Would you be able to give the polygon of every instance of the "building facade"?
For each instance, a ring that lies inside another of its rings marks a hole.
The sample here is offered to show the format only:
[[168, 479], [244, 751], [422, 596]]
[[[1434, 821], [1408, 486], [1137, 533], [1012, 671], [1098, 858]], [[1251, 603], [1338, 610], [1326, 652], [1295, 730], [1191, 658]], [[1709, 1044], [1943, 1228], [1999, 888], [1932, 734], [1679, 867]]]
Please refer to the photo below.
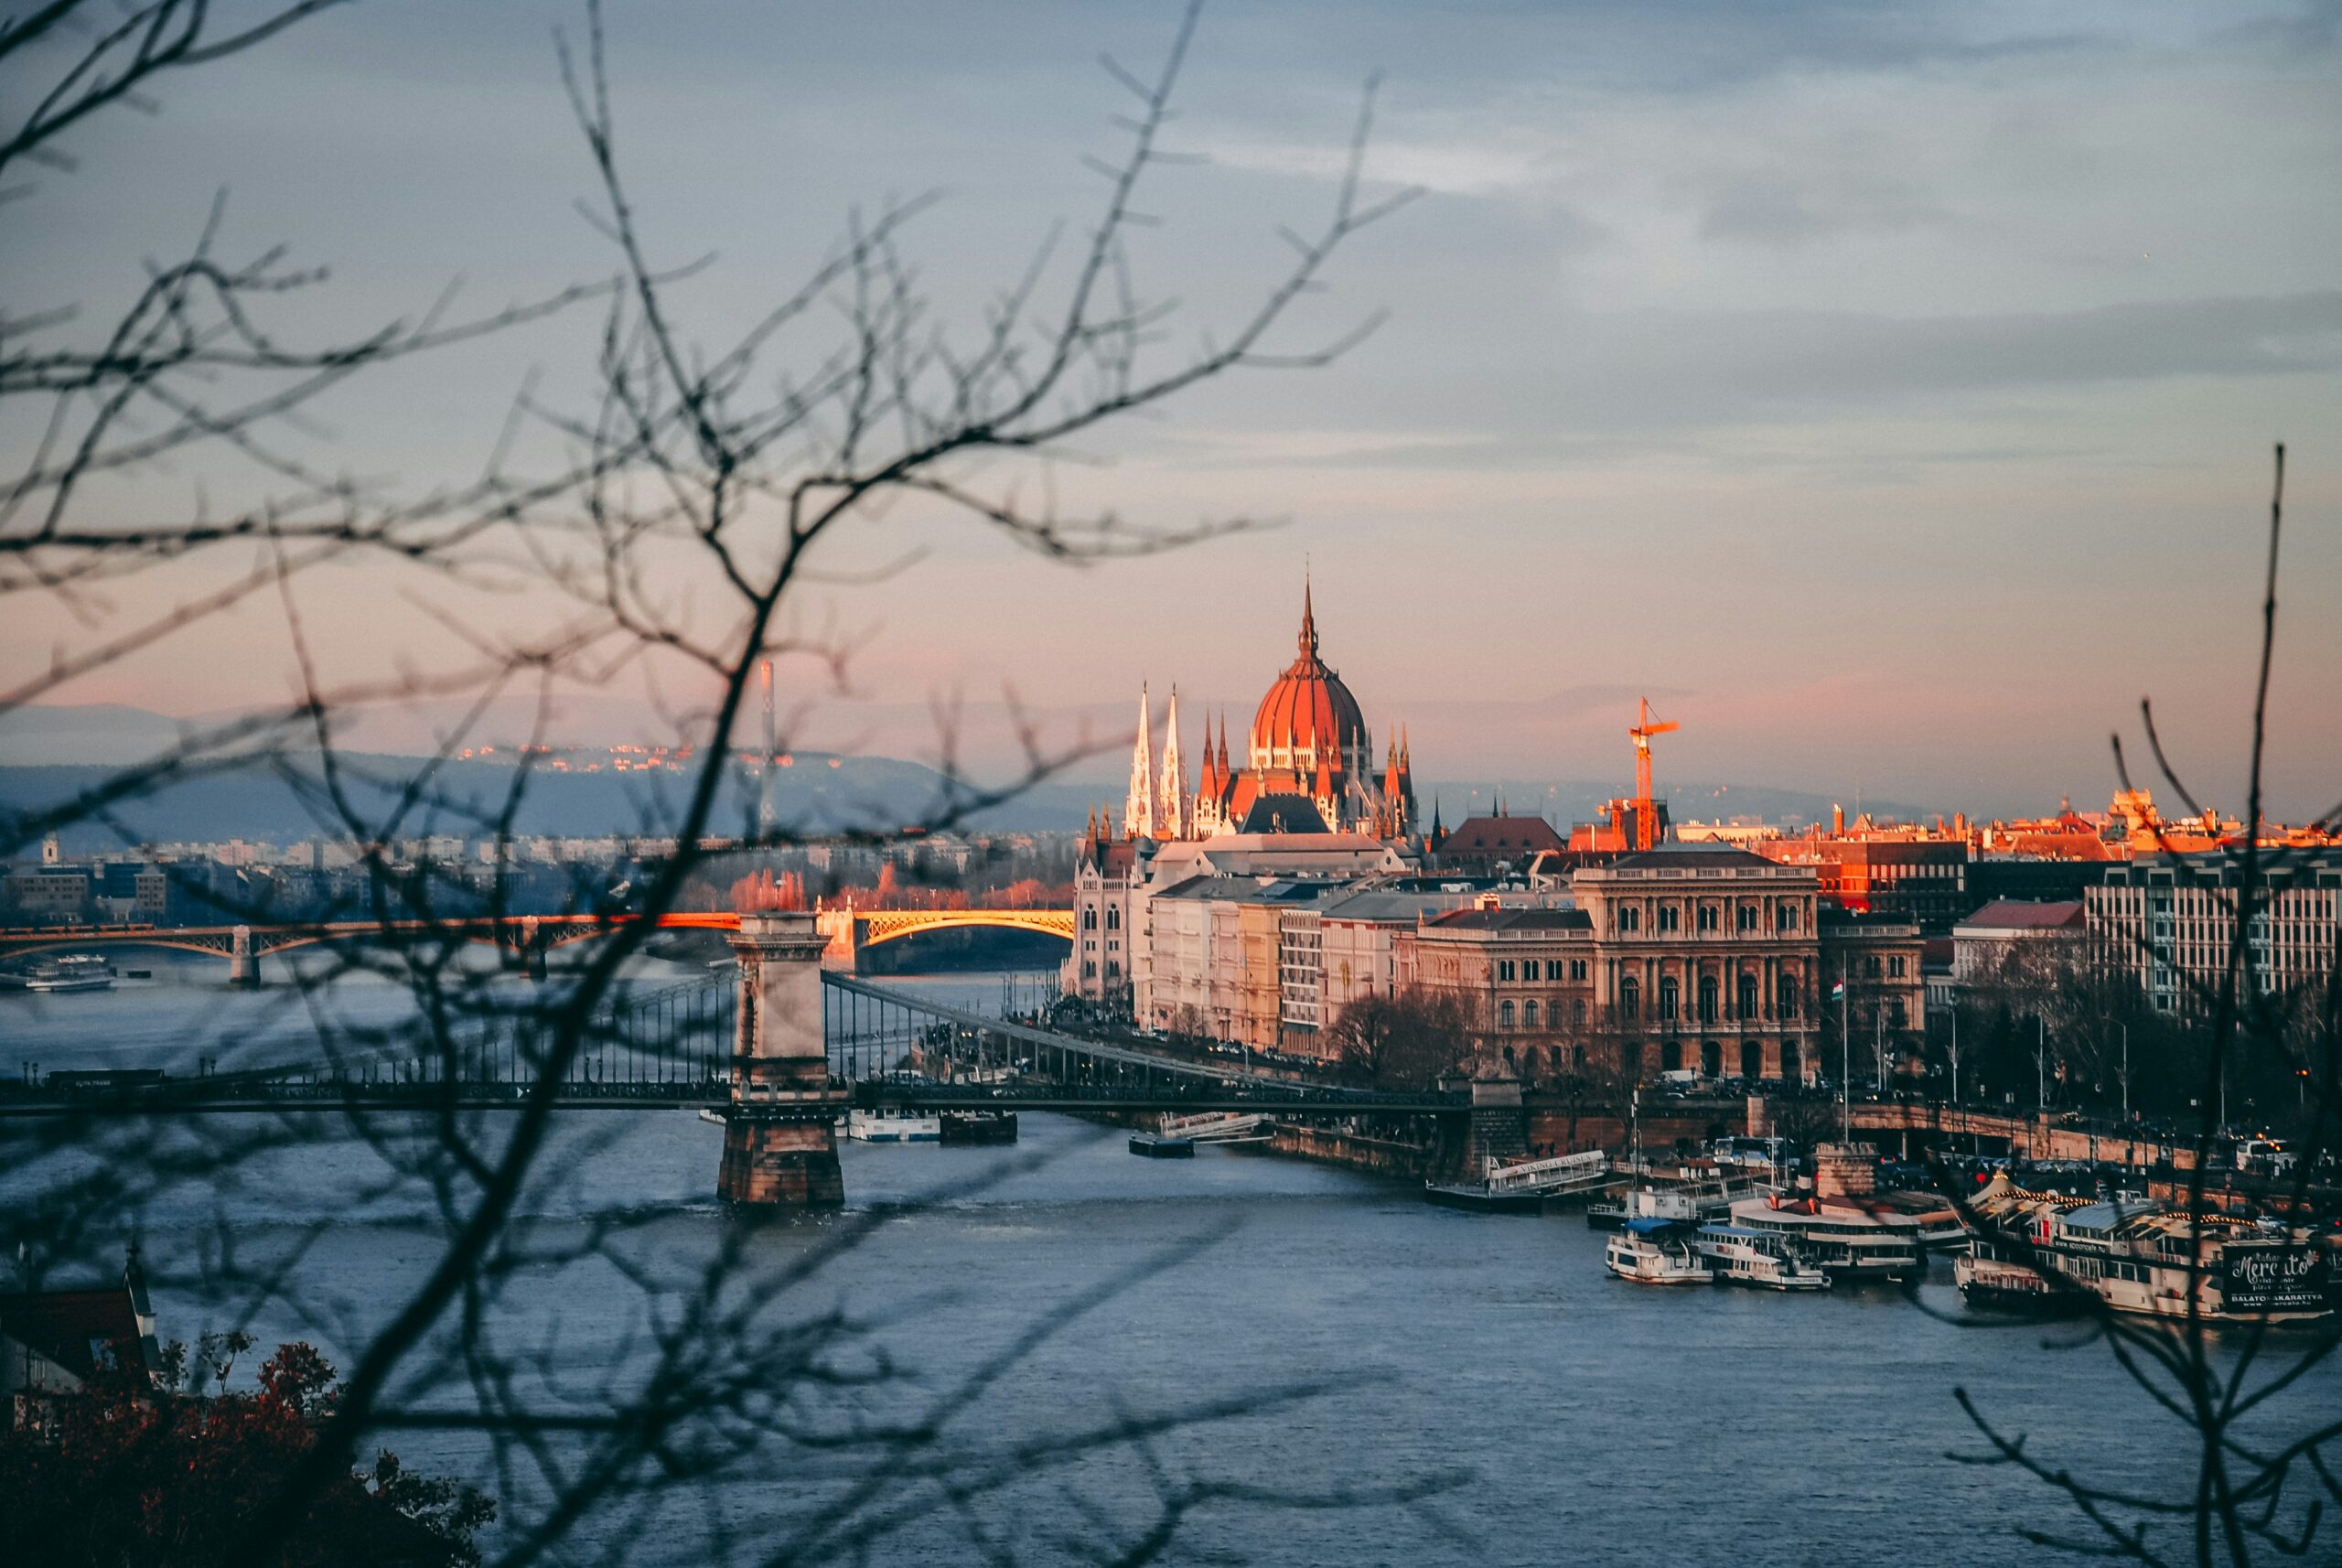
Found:
[[[2202, 1017], [2228, 967], [2238, 933], [2236, 904], [2243, 886], [2241, 867], [2230, 853], [2144, 857], [2111, 867], [2104, 884], [2084, 890], [2085, 938], [2092, 961], [2135, 983], [2157, 1011], [2181, 1018]], [[2325, 980], [2334, 971], [2342, 933], [2342, 849], [2316, 849], [2287, 855], [2262, 879], [2245, 947], [2248, 983], [2263, 995], [2283, 994]]]
[[1822, 1047], [1841, 1028], [1904, 1051], [1916, 1040], [1923, 1018], [1922, 939], [1914, 921], [1850, 915], [1826, 908], [1810, 867], [1777, 864], [1730, 846], [1671, 844], [1573, 873], [1566, 907], [1480, 908], [1423, 918], [1396, 942], [1396, 983], [1462, 1000], [1486, 1044], [1533, 1074], [1591, 1069], [1638, 1080], [1671, 1071], [1709, 1078], [1807, 1080], [1825, 1069]]

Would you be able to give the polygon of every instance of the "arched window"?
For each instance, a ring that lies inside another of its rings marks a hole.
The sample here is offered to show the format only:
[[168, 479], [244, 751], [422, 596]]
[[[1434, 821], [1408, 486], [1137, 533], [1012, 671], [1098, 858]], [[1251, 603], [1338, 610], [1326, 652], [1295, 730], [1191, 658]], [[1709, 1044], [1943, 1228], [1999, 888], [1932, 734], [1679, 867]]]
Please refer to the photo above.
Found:
[[1753, 1083], [1763, 1078], [1763, 1053], [1761, 1044], [1754, 1040], [1742, 1042], [1740, 1053], [1740, 1077]]
[[1539, 1027], [1539, 1003], [1534, 1000], [1527, 1000], [1522, 1004], [1522, 1023], [1524, 1029], [1534, 1030]]
[[1714, 1022], [1717, 1016], [1719, 983], [1714, 975], [1701, 976], [1698, 990], [1699, 1018], [1703, 1022]]
[[1500, 1029], [1509, 1030], [1515, 1027], [1515, 1004], [1509, 999], [1499, 1003], [1499, 1026]]
[[1085, 930], [1095, 930], [1098, 925], [1098, 910], [1093, 907], [1084, 908], [1082, 918], [1082, 926]]
[[1673, 975], [1661, 978], [1659, 983], [1659, 1017], [1663, 1021], [1674, 1021], [1680, 1015], [1680, 998], [1679, 983]]
[[1793, 1040], [1783, 1040], [1780, 1049], [1782, 1078], [1794, 1081], [1802, 1077], [1799, 1044]]
[[1573, 1069], [1583, 1070], [1586, 1064], [1585, 1047], [1581, 1044], [1571, 1047], [1571, 1058]]
[[1618, 908], [1616, 912], [1617, 929], [1623, 933], [1632, 933], [1639, 930], [1639, 909], [1630, 905]]
[[1630, 976], [1621, 980], [1619, 993], [1619, 1010], [1624, 1018], [1630, 1020], [1638, 1018], [1640, 998], [1638, 982]]
[[1669, 904], [1660, 906], [1657, 912], [1657, 930], [1661, 933], [1674, 933], [1680, 931], [1680, 909], [1676, 905]]
[[1737, 978], [1737, 1016], [1744, 1020], [1755, 1019], [1757, 1015], [1759, 1004], [1758, 997], [1759, 988], [1757, 977], [1753, 974], [1744, 973]]
[[1777, 908], [1777, 931], [1783, 933], [1796, 932], [1799, 926], [1799, 914], [1797, 905], [1784, 902]]
[[1702, 932], [1714, 932], [1718, 929], [1720, 922], [1718, 908], [1714, 904], [1703, 903], [1697, 908], [1696, 924], [1697, 929]]
[[1793, 974], [1784, 974], [1779, 977], [1777, 1002], [1778, 1015], [1783, 1019], [1795, 1019], [1799, 1010], [1799, 987], [1798, 978]]
[[1620, 1044], [1618, 1055], [1621, 1072], [1630, 1081], [1639, 1081], [1643, 1065], [1643, 1048], [1640, 1040], [1628, 1040]]
[[1662, 1071], [1671, 1072], [1681, 1070], [1681, 1045], [1678, 1040], [1669, 1039], [1661, 1044], [1661, 1057]]
[[1106, 929], [1116, 930], [1120, 929], [1119, 907], [1109, 906], [1106, 912]]
[[1701, 1048], [1701, 1073], [1703, 1078], [1714, 1079], [1722, 1077], [1723, 1055], [1720, 1042], [1712, 1040], [1703, 1042]]

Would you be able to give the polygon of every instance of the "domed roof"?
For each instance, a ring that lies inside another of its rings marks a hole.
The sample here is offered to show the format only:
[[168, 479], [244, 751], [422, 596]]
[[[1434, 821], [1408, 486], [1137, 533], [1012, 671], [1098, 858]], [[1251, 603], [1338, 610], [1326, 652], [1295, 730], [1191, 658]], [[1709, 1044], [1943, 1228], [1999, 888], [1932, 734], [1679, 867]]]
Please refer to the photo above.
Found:
[[1335, 769], [1344, 768], [1348, 755], [1368, 746], [1367, 732], [1359, 704], [1340, 678], [1320, 660], [1309, 589], [1305, 588], [1298, 656], [1271, 688], [1258, 708], [1250, 736], [1253, 761], [1287, 768], [1329, 761]]

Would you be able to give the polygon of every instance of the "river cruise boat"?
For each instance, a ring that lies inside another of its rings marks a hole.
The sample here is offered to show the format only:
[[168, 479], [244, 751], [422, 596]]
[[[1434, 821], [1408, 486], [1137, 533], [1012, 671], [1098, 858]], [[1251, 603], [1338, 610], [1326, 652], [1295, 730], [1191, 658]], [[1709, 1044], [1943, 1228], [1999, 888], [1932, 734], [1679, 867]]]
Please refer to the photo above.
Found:
[[1968, 1267], [1963, 1293], [1971, 1302], [2014, 1299], [2013, 1268], [2033, 1274], [2036, 1269], [2017, 1261], [2028, 1251], [2036, 1263], [2092, 1294], [2112, 1311], [2142, 1316], [2272, 1323], [2310, 1321], [2330, 1316], [2335, 1309], [2331, 1256], [2316, 1236], [2215, 1213], [2197, 1217], [2154, 1205], [2078, 1199], [2016, 1189], [2003, 1175], [1980, 1195], [1973, 1208], [1980, 1226], [1976, 1258]]
[[67, 953], [40, 965], [25, 981], [25, 989], [41, 994], [103, 991], [112, 989], [116, 974], [105, 957], [92, 953]]
[[1635, 1219], [1659, 1219], [1692, 1226], [1726, 1218], [1735, 1194], [1724, 1180], [1692, 1177], [1669, 1181], [1647, 1181], [1628, 1189], [1612, 1200], [1589, 1204], [1585, 1214], [1590, 1230], [1616, 1230]]
[[988, 1145], [1015, 1144], [1018, 1140], [1019, 1129], [1017, 1112], [1010, 1112], [947, 1110], [939, 1113], [940, 1142], [947, 1145]]
[[1486, 1182], [1443, 1184], [1425, 1181], [1425, 1198], [1435, 1205], [1475, 1212], [1536, 1215], [1542, 1212], [1543, 1196], [1534, 1189], [1527, 1191], [1495, 1189]]
[[1877, 1282], [1921, 1273], [1925, 1268], [1918, 1221], [1885, 1205], [1862, 1204], [1853, 1199], [1778, 1196], [1743, 1199], [1731, 1205], [1731, 1225], [1784, 1238], [1807, 1260], [1837, 1283]]
[[1710, 1224], [1700, 1227], [1696, 1245], [1714, 1278], [1721, 1283], [1788, 1292], [1828, 1289], [1829, 1276], [1800, 1255], [1795, 1245], [1778, 1234], [1730, 1225]]
[[1166, 1136], [1156, 1133], [1139, 1132], [1132, 1133], [1128, 1141], [1129, 1151], [1133, 1155], [1152, 1158], [1194, 1158], [1197, 1144], [1190, 1139]]
[[1877, 1193], [1871, 1200], [1880, 1213], [1890, 1209], [1910, 1219], [1917, 1226], [1919, 1246], [1928, 1252], [1961, 1252], [1967, 1250], [1971, 1236], [1952, 1202], [1939, 1194], [1926, 1191], [1893, 1190]]
[[1632, 1283], [1650, 1285], [1709, 1284], [1714, 1280], [1706, 1260], [1693, 1243], [1693, 1228], [1681, 1222], [1651, 1217], [1629, 1218], [1606, 1245], [1605, 1264], [1611, 1273]]
[[2043, 1273], [2028, 1264], [2003, 1255], [2001, 1245], [1982, 1237], [1971, 1241], [1971, 1252], [1953, 1259], [1954, 1283], [1965, 1305], [1976, 1310], [2029, 1316], [2053, 1317], [2078, 1315], [2090, 1302], [2090, 1293]]
[[934, 1143], [941, 1140], [941, 1123], [939, 1114], [895, 1108], [872, 1110], [852, 1110], [847, 1113], [848, 1138], [862, 1143]]

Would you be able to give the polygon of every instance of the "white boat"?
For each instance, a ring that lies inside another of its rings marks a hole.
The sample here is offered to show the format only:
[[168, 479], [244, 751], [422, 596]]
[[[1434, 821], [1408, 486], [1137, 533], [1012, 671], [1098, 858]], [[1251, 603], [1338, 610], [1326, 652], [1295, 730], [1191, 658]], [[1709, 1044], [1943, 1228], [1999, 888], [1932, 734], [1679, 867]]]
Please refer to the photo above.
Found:
[[2195, 1316], [2203, 1321], [2291, 1322], [2326, 1318], [2335, 1309], [2328, 1287], [2331, 1262], [2320, 1240], [2307, 1231], [2258, 1224], [2215, 1213], [2196, 1218], [2154, 1205], [2095, 1202], [2014, 1188], [2003, 1175], [1972, 1205], [1983, 1230], [1961, 1283], [1969, 1301], [2007, 1309], [2013, 1303], [2015, 1270], [2047, 1270], [2093, 1294], [2114, 1312], [2164, 1317]]
[[1890, 1208], [1863, 1207], [1845, 1199], [1761, 1197], [1740, 1200], [1731, 1206], [1731, 1225], [1780, 1237], [1795, 1246], [1800, 1255], [1834, 1280], [1877, 1281], [1921, 1273], [1925, 1269], [1918, 1220]]
[[1696, 1246], [1720, 1283], [1785, 1291], [1820, 1290], [1830, 1286], [1827, 1275], [1799, 1254], [1795, 1244], [1781, 1235], [1730, 1225], [1709, 1225], [1701, 1227]]
[[1613, 1274], [1635, 1283], [1655, 1285], [1708, 1284], [1713, 1278], [1705, 1261], [1692, 1244], [1691, 1228], [1680, 1222], [1654, 1217], [1629, 1218], [1620, 1230], [1611, 1235], [1606, 1247], [1605, 1265]]
[[34, 993], [50, 993], [111, 990], [115, 975], [110, 962], [97, 953], [65, 954], [42, 966], [26, 980], [24, 988]]
[[940, 1142], [941, 1122], [940, 1114], [889, 1108], [878, 1110], [850, 1110], [847, 1120], [848, 1137], [855, 1142], [873, 1143]]

